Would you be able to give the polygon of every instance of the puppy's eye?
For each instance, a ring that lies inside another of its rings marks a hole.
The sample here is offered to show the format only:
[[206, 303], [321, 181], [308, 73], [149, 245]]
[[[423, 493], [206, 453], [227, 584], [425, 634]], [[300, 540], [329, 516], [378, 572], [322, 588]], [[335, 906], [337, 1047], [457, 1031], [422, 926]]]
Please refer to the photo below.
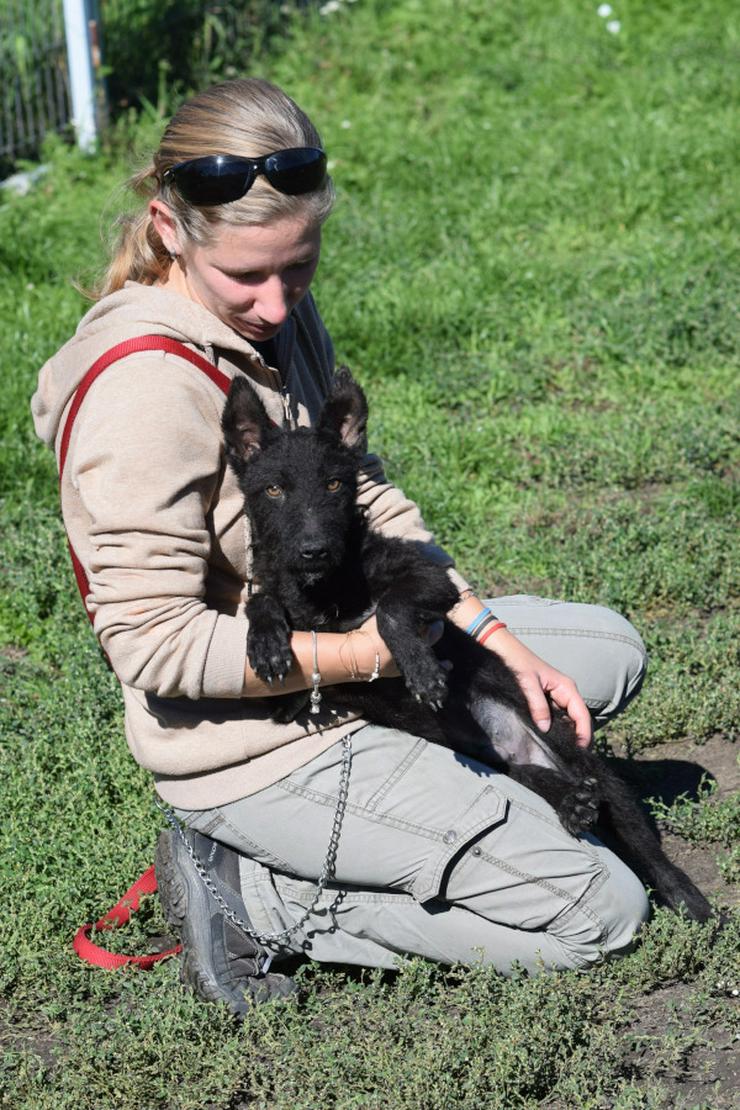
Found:
[[280, 497], [283, 492], [282, 488], [276, 485], [267, 486], [265, 491], [269, 497], [274, 498]]
[[333, 478], [327, 482], [326, 487], [329, 492], [336, 492], [340, 487], [342, 483], [339, 479]]

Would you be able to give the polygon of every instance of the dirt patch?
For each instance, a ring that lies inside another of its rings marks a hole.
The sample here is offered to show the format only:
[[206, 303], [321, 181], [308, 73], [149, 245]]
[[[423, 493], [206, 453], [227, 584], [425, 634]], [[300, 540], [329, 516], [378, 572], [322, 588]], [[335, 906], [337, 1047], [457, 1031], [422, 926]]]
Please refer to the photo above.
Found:
[[682, 868], [697, 886], [707, 895], [718, 895], [722, 906], [740, 906], [740, 894], [735, 886], [726, 882], [722, 876], [717, 863], [718, 858], [727, 853], [718, 845], [701, 846], [689, 843], [681, 837], [665, 832], [661, 834], [661, 843], [670, 860]]
[[740, 752], [737, 746], [721, 735], [716, 735], [700, 746], [688, 740], [670, 742], [642, 751], [638, 757], [627, 758], [624, 747], [614, 746], [615, 760], [618, 771], [639, 790], [643, 797], [654, 796], [669, 804], [681, 793], [695, 795], [702, 775], [706, 773], [718, 783], [718, 799], [740, 789], [740, 766], [738, 759]]
[[12, 1019], [8, 1005], [0, 999], [0, 1057], [18, 1066], [21, 1059], [40, 1062], [47, 1071], [53, 1068], [57, 1062], [55, 1052], [57, 1045], [57, 1038], [51, 1031], [36, 1024], [31, 1028]]
[[[655, 991], [636, 1000], [634, 1008], [635, 1018], [623, 1035], [626, 1049], [625, 1063], [633, 1083], [653, 1090], [659, 1085], [664, 1091], [662, 1106], [685, 1110], [702, 1107], [714, 1110], [734, 1110], [737, 1106], [737, 1092], [740, 1088], [740, 1056], [737, 1051], [738, 1043], [731, 1029], [731, 1015], [723, 1003], [718, 1003], [714, 1015], [703, 1013], [701, 1029], [696, 1028], [697, 1006], [704, 1005], [689, 985], [675, 984]], [[726, 1002], [730, 1006], [738, 1005], [737, 999]]]
[[717, 735], [700, 745], [687, 741], [670, 742], [641, 753], [639, 763], [660, 763], [673, 760], [694, 766], [702, 771], [707, 771], [718, 783], [718, 798], [740, 789], [740, 764], [738, 760], [740, 749], [721, 735]]
[[[642, 753], [639, 758], [628, 759], [618, 754], [614, 761], [618, 770], [633, 786], [643, 799], [655, 798], [669, 805], [681, 794], [695, 797], [703, 775], [708, 774], [717, 784], [715, 799], [719, 801], [740, 789], [740, 767], [738, 763], [738, 747], [720, 736], [715, 736], [700, 746], [687, 741], [666, 743]], [[660, 839], [669, 858], [684, 870], [700, 889], [710, 895], [718, 895], [724, 905], [740, 905], [740, 891], [723, 879], [716, 860], [728, 851], [719, 844], [698, 845], [668, 831], [660, 831]]]

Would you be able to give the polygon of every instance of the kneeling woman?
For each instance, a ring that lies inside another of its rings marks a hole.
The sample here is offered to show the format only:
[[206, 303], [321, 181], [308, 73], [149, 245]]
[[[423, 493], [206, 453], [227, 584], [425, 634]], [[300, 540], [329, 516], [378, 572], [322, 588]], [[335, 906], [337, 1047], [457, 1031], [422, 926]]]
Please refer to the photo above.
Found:
[[[276, 424], [311, 425], [329, 388], [334, 368], [332, 345], [309, 292], [333, 195], [319, 136], [308, 118], [282, 91], [261, 80], [237, 80], [213, 87], [180, 107], [149, 166], [132, 180], [143, 207], [127, 221], [99, 298], [73, 337], [43, 368], [32, 406], [38, 433], [63, 458], [62, 509], [97, 635], [123, 687], [129, 748], [186, 829], [161, 834], [157, 872], [166, 912], [183, 931], [183, 975], [204, 998], [223, 999], [237, 1013], [256, 998], [287, 992], [292, 984], [266, 964], [299, 952], [318, 960], [388, 967], [406, 953], [451, 963], [485, 959], [507, 974], [515, 960], [528, 969], [585, 967], [605, 952], [625, 951], [647, 913], [646, 893], [634, 875], [593, 837], [570, 838], [545, 801], [503, 776], [408, 734], [349, 719], [325, 728], [272, 722], [269, 699], [277, 692], [254, 675], [246, 658], [245, 596], [261, 586], [252, 576], [252, 554], [237, 483], [223, 459], [220, 416], [230, 380], [245, 374]], [[572, 716], [581, 744], [589, 744], [592, 726], [619, 712], [639, 688], [646, 658], [640, 636], [621, 616], [602, 608], [519, 596], [495, 599], [495, 631], [479, 600], [426, 530], [417, 507], [386, 480], [378, 458], [366, 457], [357, 498], [375, 529], [426, 544], [430, 558], [446, 564], [462, 598], [449, 616], [501, 655], [516, 673], [536, 721], [548, 722], [550, 700]], [[372, 617], [346, 652], [344, 635], [318, 632], [316, 646], [323, 685], [398, 674]], [[310, 629], [292, 633], [293, 666], [280, 692], [311, 688], [315, 657]], [[88, 369], [119, 344], [154, 337], [122, 348], [81, 399], [76, 392]]]

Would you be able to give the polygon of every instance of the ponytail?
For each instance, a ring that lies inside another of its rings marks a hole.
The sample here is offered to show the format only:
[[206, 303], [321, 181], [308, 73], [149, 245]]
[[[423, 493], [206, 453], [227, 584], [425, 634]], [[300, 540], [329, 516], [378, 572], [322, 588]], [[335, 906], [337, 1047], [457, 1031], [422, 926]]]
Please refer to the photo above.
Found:
[[[99, 299], [122, 288], [127, 280], [133, 280], [149, 286], [165, 277], [171, 263], [169, 256], [153, 224], [147, 206], [137, 212], [120, 216], [116, 222], [118, 236], [108, 267], [91, 294], [95, 299]], [[136, 193], [148, 200], [157, 194], [155, 170], [153, 164], [130, 178], [126, 185]]]

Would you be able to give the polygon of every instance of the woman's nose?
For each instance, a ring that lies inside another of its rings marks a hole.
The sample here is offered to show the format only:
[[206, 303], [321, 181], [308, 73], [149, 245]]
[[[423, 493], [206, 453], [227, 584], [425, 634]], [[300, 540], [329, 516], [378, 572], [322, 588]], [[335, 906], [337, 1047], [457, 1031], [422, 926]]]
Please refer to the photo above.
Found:
[[290, 311], [290, 306], [288, 300], [286, 287], [279, 275], [273, 275], [260, 286], [257, 310], [261, 318], [265, 323], [273, 325], [280, 325], [286, 321]]

